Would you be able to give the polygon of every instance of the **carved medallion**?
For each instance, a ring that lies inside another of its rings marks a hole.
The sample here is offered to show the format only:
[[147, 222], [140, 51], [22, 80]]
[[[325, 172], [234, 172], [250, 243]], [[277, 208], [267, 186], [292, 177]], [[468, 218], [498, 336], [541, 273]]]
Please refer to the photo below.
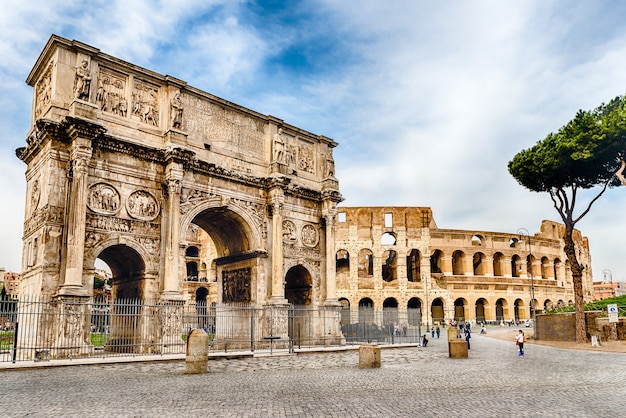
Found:
[[283, 242], [286, 243], [292, 244], [296, 242], [297, 238], [296, 233], [296, 228], [293, 222], [288, 220], [284, 220], [282, 223], [283, 237]]
[[153, 220], [158, 216], [160, 209], [159, 205], [155, 197], [147, 191], [141, 190], [137, 190], [130, 195], [126, 203], [127, 213], [134, 218], [142, 220]]
[[90, 186], [87, 206], [93, 211], [97, 213], [111, 215], [115, 214], [118, 212], [120, 205], [120, 196], [117, 190], [109, 184], [103, 183], [98, 183]]
[[317, 244], [319, 239], [319, 235], [316, 228], [311, 224], [307, 224], [303, 226], [301, 233], [301, 239], [303, 244], [308, 247], [315, 247]]

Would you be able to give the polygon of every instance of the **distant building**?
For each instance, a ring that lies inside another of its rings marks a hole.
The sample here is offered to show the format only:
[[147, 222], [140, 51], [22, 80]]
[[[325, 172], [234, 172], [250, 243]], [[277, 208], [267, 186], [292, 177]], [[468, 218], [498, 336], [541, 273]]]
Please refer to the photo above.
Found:
[[6, 294], [12, 299], [17, 299], [19, 295], [19, 292], [21, 280], [21, 276], [19, 273], [11, 272], [5, 272], [2, 277], [3, 277], [3, 286], [2, 286], [5, 290]]
[[601, 300], [614, 297], [621, 296], [626, 294], [626, 283], [622, 282], [599, 281], [597, 282], [593, 282], [594, 300]]

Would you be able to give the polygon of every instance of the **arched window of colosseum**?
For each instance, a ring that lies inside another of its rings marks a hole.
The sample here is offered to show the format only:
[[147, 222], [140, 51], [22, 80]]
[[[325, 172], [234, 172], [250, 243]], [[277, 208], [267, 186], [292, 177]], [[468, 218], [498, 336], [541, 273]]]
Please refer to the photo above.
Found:
[[476, 276], [484, 276], [486, 273], [486, 268], [485, 261], [486, 257], [485, 254], [481, 253], [482, 252], [478, 252], [474, 254], [473, 259], [473, 274]]
[[431, 273], [435, 273], [440, 274], [443, 272], [442, 267], [442, 261], [443, 255], [442, 251], [437, 249], [433, 253], [430, 258], [430, 267]]
[[350, 269], [350, 262], [349, 255], [348, 251], [344, 249], [340, 249], [336, 254], [336, 274], [337, 288], [342, 289], [349, 289]]
[[381, 240], [381, 244], [384, 245], [395, 245], [396, 243], [396, 237], [393, 233], [387, 232], [386, 232], [382, 235]]
[[559, 258], [555, 258], [554, 260], [553, 267], [554, 272], [553, 276], [555, 280], [560, 280], [562, 279], [560, 274], [561, 266], [561, 261]]
[[471, 239], [471, 241], [472, 245], [477, 246], [481, 246], [483, 243], [483, 237], [480, 235], [473, 235]]
[[465, 274], [463, 266], [464, 253], [460, 250], [456, 250], [452, 255], [452, 263], [453, 275], [463, 275]]
[[502, 264], [503, 260], [503, 254], [499, 252], [495, 252], [493, 256], [493, 266], [494, 276], [503, 276], [503, 268]]
[[415, 249], [412, 249], [407, 256], [407, 262], [406, 260], [407, 270], [407, 280], [410, 282], [421, 282], [421, 275], [420, 264], [421, 256], [419, 250]]
[[511, 248], [515, 248], [517, 245], [519, 241], [519, 239], [515, 238], [511, 238], [509, 241], [509, 247]]
[[407, 310], [408, 324], [411, 326], [418, 326], [420, 323], [420, 319], [423, 314], [425, 318], [425, 312], [422, 312], [422, 303], [419, 298], [413, 297], [407, 303]]
[[544, 311], [547, 311], [553, 308], [553, 304], [551, 300], [550, 299], [546, 299], [544, 302]]
[[496, 320], [499, 324], [504, 322], [506, 320], [505, 315], [505, 310], [507, 307], [507, 303], [505, 299], [501, 298], [496, 301]]
[[544, 256], [544, 257], [541, 258], [541, 278], [543, 279], [547, 279], [550, 277], [550, 273], [549, 262], [548, 258]]
[[[444, 303], [441, 298], [437, 298], [432, 301], [431, 308], [431, 316], [433, 323], [444, 324]], [[430, 309], [427, 306], [426, 309]]]
[[457, 322], [464, 321], [465, 321], [466, 318], [465, 313], [465, 308], [467, 305], [467, 300], [463, 298], [459, 298], [454, 301], [454, 318]]
[[489, 318], [486, 318], [486, 309], [488, 306], [488, 302], [487, 300], [483, 298], [479, 298], [476, 302], [475, 307], [475, 312], [476, 322], [479, 323], [484, 322]]
[[399, 328], [394, 328], [394, 332], [396, 332], [396, 335], [400, 335], [400, 328], [398, 312], [398, 301], [394, 298], [388, 298], [383, 301], [383, 324], [388, 325], [394, 324], [394, 326]]
[[514, 302], [514, 317], [515, 321], [519, 321], [522, 319], [528, 319], [525, 316], [524, 308], [524, 304], [523, 300], [517, 298]]
[[347, 325], [351, 323], [350, 312], [350, 303], [348, 299], [344, 298], [340, 298], [338, 299], [341, 305], [341, 310], [340, 325]]
[[375, 323], [374, 306], [372, 299], [368, 298], [364, 298], [359, 301], [358, 307], [358, 311], [359, 323], [370, 324]]
[[191, 261], [186, 263], [187, 276], [186, 279], [188, 281], [198, 281], [198, 269], [197, 262], [193, 261]]
[[511, 267], [512, 277], [520, 277], [521, 272], [522, 268], [522, 262], [520, 256], [516, 254], [514, 254], [511, 259]]
[[397, 252], [392, 250], [388, 250], [383, 253], [382, 275], [382, 279], [386, 282], [391, 282], [397, 280]]
[[367, 249], [363, 249], [359, 251], [358, 262], [358, 277], [373, 277], [373, 254], [371, 250]]

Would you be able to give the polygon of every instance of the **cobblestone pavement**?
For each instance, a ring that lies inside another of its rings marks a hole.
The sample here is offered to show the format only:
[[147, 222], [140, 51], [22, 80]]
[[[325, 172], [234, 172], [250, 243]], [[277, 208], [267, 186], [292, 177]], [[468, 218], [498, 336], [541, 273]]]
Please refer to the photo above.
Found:
[[8, 370], [0, 371], [3, 393], [0, 397], [0, 415], [10, 417], [193, 417], [208, 416], [231, 417], [361, 417], [455, 416], [470, 417], [609, 417], [626, 416], [626, 354], [603, 353], [563, 349], [527, 344], [525, 357], [519, 358], [514, 343], [474, 334], [468, 359], [450, 359], [445, 338], [431, 340], [428, 346], [382, 349], [382, 368], [358, 369], [358, 351], [301, 354], [295, 355], [209, 361], [210, 373], [198, 375], [185, 375], [185, 361], [116, 364]]

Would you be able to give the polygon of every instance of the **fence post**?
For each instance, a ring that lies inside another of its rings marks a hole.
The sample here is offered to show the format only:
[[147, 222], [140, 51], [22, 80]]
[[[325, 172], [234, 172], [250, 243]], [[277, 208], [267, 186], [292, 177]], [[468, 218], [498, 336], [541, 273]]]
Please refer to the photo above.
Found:
[[254, 352], [255, 348], [255, 324], [254, 326], [255, 320], [255, 310], [254, 306], [251, 306], [250, 310], [251, 312], [250, 317], [251, 322], [250, 341], [251, 352]]

